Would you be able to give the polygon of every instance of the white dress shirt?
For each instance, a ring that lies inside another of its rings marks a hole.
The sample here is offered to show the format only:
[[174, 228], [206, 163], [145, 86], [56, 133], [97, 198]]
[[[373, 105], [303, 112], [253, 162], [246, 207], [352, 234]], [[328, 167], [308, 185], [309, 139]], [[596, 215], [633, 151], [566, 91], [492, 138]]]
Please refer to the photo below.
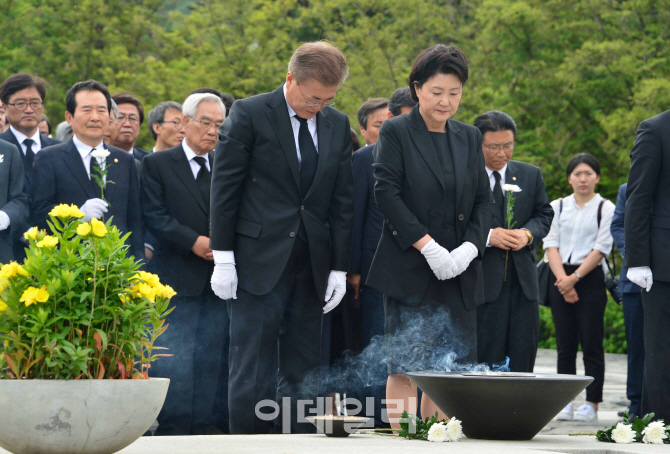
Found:
[[[299, 136], [300, 122], [295, 117], [296, 113], [289, 104], [287, 100], [286, 103], [293, 130], [294, 139], [298, 158], [299, 164], [301, 164], [301, 154], [299, 144]], [[312, 138], [318, 154], [318, 142], [317, 129], [316, 116], [315, 116], [307, 120], [307, 123], [310, 134]], [[286, 83], [283, 87], [283, 92], [286, 99]]]
[[25, 156], [27, 152], [27, 145], [23, 142], [28, 138], [33, 140], [33, 143], [31, 147], [32, 150], [35, 155], [41, 150], [41, 144], [39, 128], [32, 137], [29, 137], [15, 129], [14, 127], [10, 125], [10, 129], [16, 138], [20, 145], [23, 153]]
[[[491, 191], [493, 191], [495, 184], [495, 178], [493, 174], [494, 171], [487, 167], [485, 167], [489, 178], [490, 182]], [[502, 190], [502, 185], [506, 184], [506, 172], [508, 165], [507, 164], [499, 171], [498, 171], [501, 176], [500, 184]], [[490, 229], [487, 239], [486, 247], [491, 247], [490, 243], [490, 239], [493, 229]], [[503, 194], [504, 196], [504, 191]]]
[[[88, 145], [83, 142], [75, 135], [73, 135], [72, 138], [75, 146], [80, 154], [89, 178], [90, 180], [90, 172], [91, 160], [92, 158], [91, 153], [93, 149], [104, 149], [104, 145], [102, 141], [95, 147]], [[98, 160], [99, 164], [103, 165], [101, 161], [104, 161], [101, 159]]]
[[208, 170], [211, 172], [210, 164], [208, 155], [200, 156], [195, 153], [190, 147], [187, 143], [186, 138], [182, 142], [182, 146], [194, 177], [194, 179], [197, 179], [197, 176], [201, 168], [200, 164], [193, 158], [197, 157], [201, 157], [205, 158], [205, 164]]
[[603, 205], [600, 229], [597, 224], [597, 214], [600, 203], [604, 198], [597, 194], [581, 208], [575, 202], [574, 194], [563, 199], [562, 213], [560, 209], [560, 199], [552, 201], [551, 205], [555, 212], [550, 231], [543, 241], [543, 248], [558, 248], [563, 264], [574, 265], [582, 264], [591, 251], [595, 249], [607, 255], [612, 251], [613, 238], [610, 232], [610, 226], [615, 209], [615, 205], [607, 199]]

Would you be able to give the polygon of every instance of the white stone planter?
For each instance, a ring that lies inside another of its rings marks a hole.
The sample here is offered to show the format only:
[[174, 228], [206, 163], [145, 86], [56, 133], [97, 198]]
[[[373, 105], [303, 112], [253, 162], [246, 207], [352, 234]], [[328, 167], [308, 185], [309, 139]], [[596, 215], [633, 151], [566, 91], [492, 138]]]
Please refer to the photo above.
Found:
[[151, 425], [162, 408], [169, 385], [169, 379], [156, 378], [144, 380], [0, 380], [0, 447], [16, 454], [109, 454], [119, 451], [139, 438]]

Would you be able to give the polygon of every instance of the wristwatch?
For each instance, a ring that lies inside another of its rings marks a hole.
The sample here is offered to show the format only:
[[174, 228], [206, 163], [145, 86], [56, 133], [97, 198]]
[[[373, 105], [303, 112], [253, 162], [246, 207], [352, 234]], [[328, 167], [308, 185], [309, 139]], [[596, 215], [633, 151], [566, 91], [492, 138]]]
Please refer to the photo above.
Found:
[[578, 280], [581, 280], [582, 278], [582, 276], [577, 272], [574, 273]]
[[531, 232], [527, 229], [523, 229], [525, 232], [528, 238], [528, 242], [529, 246], [531, 244], [533, 240], [533, 236]]

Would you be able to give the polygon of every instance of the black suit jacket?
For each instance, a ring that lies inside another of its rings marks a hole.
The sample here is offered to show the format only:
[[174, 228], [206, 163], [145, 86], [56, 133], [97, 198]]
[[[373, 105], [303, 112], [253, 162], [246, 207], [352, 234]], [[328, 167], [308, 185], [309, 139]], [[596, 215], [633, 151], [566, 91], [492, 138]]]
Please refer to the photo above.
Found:
[[22, 161], [20, 156], [21, 152], [12, 144], [0, 139], [0, 210], [6, 213], [10, 220], [10, 227], [0, 232], [0, 263], [6, 264], [14, 259], [14, 244], [19, 241], [18, 237], [22, 234], [29, 214], [29, 205], [28, 196], [23, 192], [25, 180]]
[[145, 227], [159, 240], [155, 243], [154, 256], [147, 268], [159, 275], [162, 282], [172, 286], [179, 295], [186, 296], [200, 295], [209, 283], [213, 269], [213, 262], [202, 259], [190, 250], [199, 236], [209, 236], [209, 207], [205, 203], [194, 177], [183, 148], [181, 144], [176, 147], [146, 157], [142, 164], [141, 185], [142, 203]]
[[[22, 148], [17, 139], [12, 132], [11, 129], [7, 129], [4, 133], [0, 134], [0, 139], [7, 141], [18, 147], [24, 168], [25, 176], [25, 182], [24, 189], [25, 193], [29, 195], [31, 194], [31, 190], [33, 178], [33, 169], [27, 165], [26, 157], [22, 150]], [[58, 140], [41, 135], [40, 134], [41, 149], [54, 145], [61, 143]]]
[[654, 280], [670, 282], [670, 109], [659, 115], [644, 121], [638, 127], [636, 140], [631, 153], [631, 165], [628, 181], [624, 223], [626, 252], [625, 260], [628, 268], [646, 266], [651, 268]]
[[[41, 151], [37, 155], [34, 162], [34, 179], [31, 216], [32, 224], [47, 229], [48, 214], [56, 204], [74, 204], [80, 207], [89, 199], [100, 198], [101, 194], [93, 189], [82, 159], [72, 139], [66, 142]], [[144, 259], [142, 216], [140, 205], [138, 174], [133, 157], [123, 150], [104, 144], [110, 153], [106, 160], [109, 170], [106, 178], [115, 184], [108, 183], [105, 190], [105, 198], [110, 205], [105, 218], [113, 217], [113, 224], [123, 233], [132, 232], [128, 240], [130, 255], [134, 255], [136, 259]]]
[[[514, 195], [515, 201], [513, 212], [514, 229], [528, 229], [533, 236], [533, 242], [519, 251], [509, 251], [509, 266], [515, 266], [521, 287], [527, 299], [534, 301], [538, 300], [539, 294], [537, 270], [536, 266], [537, 260], [535, 248], [547, 234], [551, 226], [554, 213], [546, 194], [545, 185], [540, 169], [532, 165], [516, 161], [509, 161], [505, 178], [506, 184], [514, 184], [520, 187], [522, 191]], [[485, 252], [483, 261], [485, 292], [485, 302], [492, 302], [499, 296], [504, 279], [506, 251], [495, 247], [488, 247]], [[501, 209], [495, 208], [491, 228], [507, 228], [505, 220], [502, 216]]]
[[132, 155], [137, 161], [142, 162], [144, 158], [145, 157], [151, 153], [149, 152], [144, 150], [136, 147], [133, 147]]
[[352, 139], [347, 116], [328, 106], [317, 114], [318, 164], [314, 182], [303, 200], [300, 191], [298, 161], [293, 131], [281, 85], [276, 91], [236, 101], [219, 131], [212, 180], [211, 205], [211, 247], [215, 250], [234, 250], [240, 287], [253, 294], [262, 295], [271, 291], [277, 283], [286, 265], [302, 222], [307, 233], [312, 267], [317, 293], [324, 298], [330, 270], [347, 271], [350, 257], [353, 219], [353, 189], [351, 159]]
[[351, 259], [349, 271], [352, 274], [360, 274], [362, 282], [365, 282], [375, 252], [381, 236], [384, 220], [383, 216], [377, 205], [374, 194], [374, 182], [373, 167], [374, 159], [373, 155], [374, 143], [358, 150], [352, 155], [352, 161], [354, 180], [354, 228]]
[[494, 203], [484, 164], [481, 134], [477, 128], [449, 119], [447, 125], [447, 134], [454, 161], [456, 194], [446, 194], [440, 162], [428, 130], [417, 105], [410, 113], [387, 120], [382, 126], [375, 150], [374, 175], [376, 179], [375, 194], [378, 205], [385, 218], [385, 226], [366, 284], [393, 298], [409, 304], [420, 304], [434, 275], [423, 255], [411, 245], [429, 233], [440, 244], [445, 234], [443, 230], [445, 207], [456, 200], [456, 243], [472, 242], [479, 250], [478, 258], [458, 277], [465, 308], [471, 310], [484, 303], [484, 295], [481, 259], [490, 227]]

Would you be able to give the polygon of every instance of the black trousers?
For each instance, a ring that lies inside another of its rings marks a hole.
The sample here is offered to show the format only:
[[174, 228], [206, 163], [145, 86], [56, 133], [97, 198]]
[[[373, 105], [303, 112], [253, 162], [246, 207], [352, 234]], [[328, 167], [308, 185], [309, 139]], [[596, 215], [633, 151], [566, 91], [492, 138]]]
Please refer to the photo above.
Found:
[[149, 376], [167, 378], [171, 380], [165, 403], [158, 417], [159, 426], [155, 435], [208, 435], [220, 433], [210, 421], [213, 406], [218, 389], [220, 369], [228, 365], [222, 362], [222, 353], [227, 343], [229, 322], [225, 302], [214, 295], [208, 284], [200, 296], [177, 296], [172, 299], [175, 309], [167, 317], [168, 328], [163, 335], [158, 338], [156, 344], [168, 348], [167, 354], [172, 354], [172, 357], [164, 357], [152, 363]]
[[[267, 433], [271, 431], [273, 420], [265, 421], [257, 416], [256, 407], [262, 400], [273, 401], [280, 407], [280, 414], [274, 420], [275, 432], [311, 432], [313, 428], [309, 423], [298, 424], [296, 416], [298, 400], [315, 398], [318, 391], [322, 320], [324, 303], [316, 292], [307, 243], [298, 238], [286, 267], [278, 283], [270, 293], [258, 296], [238, 288], [237, 299], [226, 301], [231, 322], [229, 368], [229, 392], [230, 434]], [[273, 408], [263, 404], [259, 411], [264, 414], [273, 414]], [[290, 403], [290, 416], [284, 400], [285, 396]], [[278, 354], [279, 361], [278, 372], [276, 358]], [[311, 371], [314, 375], [306, 378]]]
[[626, 396], [630, 400], [629, 413], [641, 416], [641, 403], [645, 355], [643, 331], [644, 325], [644, 312], [640, 291], [633, 293], [623, 293], [623, 299], [624, 319], [625, 323], [627, 344], [627, 356], [628, 362]]
[[504, 363], [509, 357], [509, 367], [511, 372], [532, 372], [534, 367], [539, 339], [539, 307], [538, 302], [529, 300], [525, 295], [520, 285], [514, 263], [508, 263], [507, 278], [504, 282], [500, 294], [496, 299], [477, 308], [477, 332], [478, 362], [490, 365]]
[[670, 338], [667, 333], [670, 325], [670, 282], [654, 281], [650, 292], [642, 291], [642, 301], [644, 308], [644, 345], [645, 349], [644, 378], [642, 397], [641, 414], [655, 413], [655, 418], [670, 421]]
[[[548, 296], [555, 326], [558, 358], [557, 370], [559, 374], [576, 374], [576, 358], [580, 342], [582, 347], [585, 372], [586, 376], [591, 376], [595, 379], [586, 389], [586, 401], [596, 403], [602, 402], [602, 394], [604, 382], [605, 362], [603, 344], [604, 329], [603, 324], [607, 296], [602, 267], [598, 266], [575, 285], [579, 300], [575, 303], [567, 303], [555, 286], [556, 278], [550, 273]], [[565, 273], [570, 276], [579, 266], [564, 265]]]

